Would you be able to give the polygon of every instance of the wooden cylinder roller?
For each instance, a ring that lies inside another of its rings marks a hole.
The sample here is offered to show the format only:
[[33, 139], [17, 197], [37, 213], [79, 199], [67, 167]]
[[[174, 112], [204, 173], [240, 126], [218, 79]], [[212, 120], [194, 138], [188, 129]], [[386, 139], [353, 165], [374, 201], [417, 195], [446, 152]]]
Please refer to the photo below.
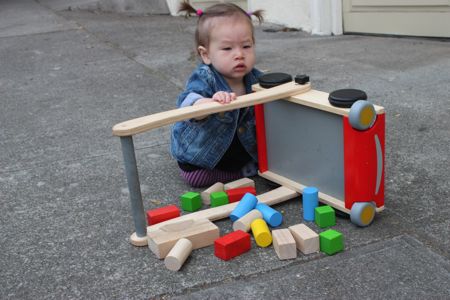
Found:
[[233, 223], [233, 229], [234, 231], [241, 230], [245, 232], [246, 232], [250, 231], [250, 227], [252, 222], [256, 219], [262, 219], [263, 217], [260, 211], [256, 209], [254, 209]]
[[164, 261], [166, 268], [173, 271], [178, 271], [182, 266], [192, 251], [193, 247], [191, 241], [185, 238], [180, 238], [175, 245], [171, 250], [166, 257]]

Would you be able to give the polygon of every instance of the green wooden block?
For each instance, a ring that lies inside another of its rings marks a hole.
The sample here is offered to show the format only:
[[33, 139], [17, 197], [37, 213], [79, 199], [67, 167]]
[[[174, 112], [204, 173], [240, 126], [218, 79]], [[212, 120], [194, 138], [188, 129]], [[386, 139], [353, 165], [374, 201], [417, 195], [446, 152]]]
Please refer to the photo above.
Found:
[[333, 208], [331, 206], [325, 205], [324, 206], [320, 206], [315, 208], [315, 223], [321, 228], [323, 228], [333, 226], [336, 224], [335, 212]]
[[228, 195], [223, 191], [217, 191], [219, 192], [214, 192], [210, 194], [210, 203], [211, 207], [215, 207], [227, 204], [229, 203]]
[[339, 252], [344, 250], [344, 241], [342, 233], [339, 232], [335, 230], [329, 229], [319, 234], [320, 244], [320, 250], [325, 253], [329, 255], [332, 255]]
[[184, 211], [188, 211], [193, 212], [198, 210], [201, 208], [202, 204], [200, 193], [192, 192], [188, 192], [180, 196], [181, 204], [181, 206]]

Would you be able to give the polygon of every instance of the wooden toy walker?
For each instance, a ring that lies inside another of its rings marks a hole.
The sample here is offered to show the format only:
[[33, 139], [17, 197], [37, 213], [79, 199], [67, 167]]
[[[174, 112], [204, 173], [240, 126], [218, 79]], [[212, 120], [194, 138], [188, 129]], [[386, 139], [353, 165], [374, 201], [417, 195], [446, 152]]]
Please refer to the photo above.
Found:
[[136, 233], [131, 236], [131, 243], [138, 246], [148, 245], [147, 235], [156, 235], [177, 223], [205, 219], [212, 221], [227, 217], [238, 203], [233, 203], [192, 213], [154, 225], [147, 227], [139, 180], [133, 141], [133, 135], [180, 121], [225, 111], [251, 106], [255, 105], [259, 168], [259, 175], [282, 186], [277, 189], [258, 196], [258, 201], [269, 205], [273, 205], [295, 197], [306, 187], [313, 186], [319, 189], [319, 201], [327, 204], [338, 210], [350, 215], [351, 221], [358, 226], [366, 226], [371, 223], [376, 213], [384, 210], [384, 187], [385, 113], [384, 108], [373, 104], [365, 100], [365, 92], [357, 90], [339, 90], [330, 94], [312, 89], [307, 76], [297, 76], [294, 82], [289, 74], [274, 73], [261, 76], [260, 85], [253, 85], [254, 93], [241, 96], [231, 103], [224, 105], [215, 102], [180, 108], [143, 117], [117, 124], [113, 128], [113, 135], [120, 137]]

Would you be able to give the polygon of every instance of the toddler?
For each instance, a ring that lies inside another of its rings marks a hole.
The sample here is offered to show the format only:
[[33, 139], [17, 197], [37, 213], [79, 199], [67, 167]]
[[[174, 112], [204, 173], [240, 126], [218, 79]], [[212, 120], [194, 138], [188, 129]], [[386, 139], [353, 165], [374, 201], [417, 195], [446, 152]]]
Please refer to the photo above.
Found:
[[[261, 72], [254, 68], [255, 60], [255, 44], [253, 24], [251, 18], [252, 14], [262, 22], [262, 11], [246, 12], [236, 5], [229, 3], [222, 3], [214, 5], [204, 11], [195, 9], [185, 0], [179, 10], [188, 14], [194, 13], [199, 17], [195, 36], [196, 48], [202, 62], [193, 72], [187, 82], [186, 87], [177, 100], [177, 107], [182, 107], [215, 101], [225, 105], [240, 96], [251, 92], [251, 85], [256, 83]], [[175, 123], [172, 129], [171, 140], [171, 154], [177, 159], [181, 172], [182, 177], [193, 187], [201, 187], [211, 185], [217, 182], [226, 182], [238, 179], [243, 177], [256, 175], [257, 167], [257, 155], [254, 112], [253, 107], [244, 108], [210, 115], [201, 119], [193, 119]]]

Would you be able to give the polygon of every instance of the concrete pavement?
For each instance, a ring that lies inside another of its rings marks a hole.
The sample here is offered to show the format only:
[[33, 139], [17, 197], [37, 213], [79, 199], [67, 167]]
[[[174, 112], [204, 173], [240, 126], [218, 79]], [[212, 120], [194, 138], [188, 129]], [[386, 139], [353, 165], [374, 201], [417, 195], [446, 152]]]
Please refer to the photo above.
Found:
[[[165, 16], [130, 16], [89, 11], [64, 10], [55, 1], [3, 0], [0, 4], [0, 188], [2, 213], [0, 219], [0, 299], [63, 298], [71, 299], [112, 298], [258, 298], [448, 298], [450, 294], [450, 220], [449, 182], [450, 110], [450, 44], [448, 40], [356, 36], [316, 37], [299, 32], [266, 32], [270, 24], [257, 28], [257, 68], [275, 71], [310, 74], [313, 88], [327, 92], [349, 87], [364, 89], [372, 101], [386, 107], [386, 209], [369, 228], [358, 229], [346, 219], [338, 219], [335, 228], [345, 235], [345, 251], [332, 257], [323, 254], [301, 255], [295, 260], [279, 261], [272, 248], [258, 248], [254, 243], [251, 251], [226, 263], [214, 257], [211, 247], [194, 251], [180, 272], [171, 272], [146, 248], [134, 248], [127, 241], [133, 228], [119, 139], [111, 135], [112, 126], [121, 121], [173, 108], [178, 94], [196, 62], [192, 49], [195, 20]], [[134, 137], [145, 208], [177, 203], [177, 196], [190, 189], [179, 178], [176, 164], [168, 152], [169, 126]], [[284, 214], [286, 225], [299, 223], [300, 201], [296, 199], [277, 206]], [[259, 177], [256, 188], [260, 193], [274, 187]], [[230, 221], [217, 221], [222, 234], [232, 231]]]

